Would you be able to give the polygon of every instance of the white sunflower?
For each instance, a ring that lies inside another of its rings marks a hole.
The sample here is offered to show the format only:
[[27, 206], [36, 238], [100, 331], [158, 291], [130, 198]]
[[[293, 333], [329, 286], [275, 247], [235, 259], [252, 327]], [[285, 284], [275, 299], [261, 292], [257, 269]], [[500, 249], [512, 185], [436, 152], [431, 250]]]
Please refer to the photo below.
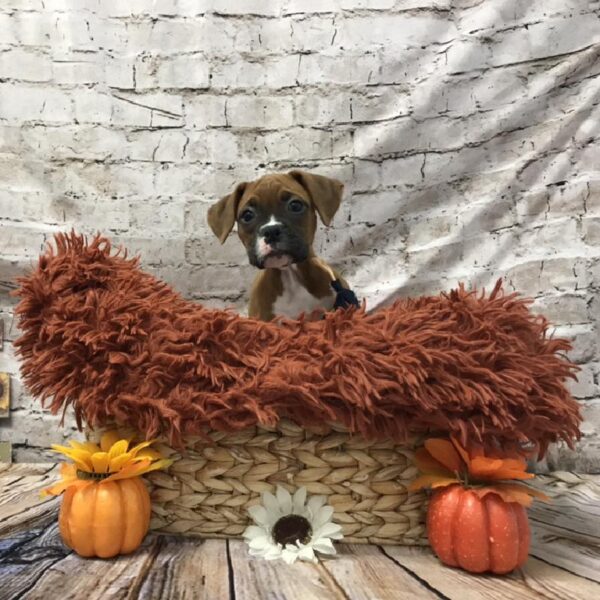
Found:
[[270, 560], [282, 559], [290, 565], [298, 559], [317, 562], [315, 552], [331, 555], [336, 553], [332, 540], [342, 540], [341, 526], [332, 522], [333, 507], [327, 505], [325, 496], [313, 496], [306, 501], [307, 492], [305, 487], [299, 488], [292, 497], [285, 488], [278, 486], [275, 495], [265, 491], [262, 496], [262, 504], [247, 509], [255, 525], [248, 526], [243, 535], [248, 544], [250, 555]]

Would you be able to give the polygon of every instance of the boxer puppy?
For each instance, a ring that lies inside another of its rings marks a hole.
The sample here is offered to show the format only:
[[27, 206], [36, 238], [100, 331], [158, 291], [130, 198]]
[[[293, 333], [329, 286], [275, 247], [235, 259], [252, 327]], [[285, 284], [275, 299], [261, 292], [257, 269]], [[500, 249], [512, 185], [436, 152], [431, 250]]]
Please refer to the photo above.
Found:
[[302, 313], [315, 315], [333, 308], [336, 297], [332, 284], [347, 289], [347, 283], [313, 252], [313, 245], [317, 224], [317, 214], [326, 226], [330, 224], [342, 200], [343, 184], [334, 179], [297, 170], [286, 173], [266, 175], [255, 181], [238, 184], [234, 191], [211, 206], [208, 212], [208, 225], [223, 244], [236, 223], [239, 237], [246, 249], [250, 264], [261, 270], [255, 280], [250, 293], [249, 316], [267, 321], [280, 316], [297, 319]]

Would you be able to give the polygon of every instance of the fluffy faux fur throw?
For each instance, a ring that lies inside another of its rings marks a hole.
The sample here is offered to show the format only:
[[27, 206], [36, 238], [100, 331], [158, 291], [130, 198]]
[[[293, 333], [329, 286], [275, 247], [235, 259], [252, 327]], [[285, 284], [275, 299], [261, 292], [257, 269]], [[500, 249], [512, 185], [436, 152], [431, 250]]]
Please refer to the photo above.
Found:
[[72, 404], [79, 426], [85, 421], [94, 427], [113, 420], [134, 427], [151, 437], [162, 433], [177, 445], [185, 434], [201, 434], [208, 429], [235, 431], [258, 423], [272, 424], [284, 416], [303, 426], [337, 421], [368, 438], [391, 438], [401, 441], [410, 433], [454, 433], [463, 439], [513, 449], [532, 441], [543, 455], [549, 443], [562, 439], [570, 445], [579, 435], [580, 409], [563, 384], [577, 369], [561, 354], [570, 348], [566, 340], [547, 337], [548, 321], [529, 312], [526, 301], [514, 295], [504, 295], [499, 285], [487, 296], [466, 291], [462, 288], [439, 296], [402, 300], [368, 314], [362, 308], [333, 311], [320, 321], [259, 322], [225, 310], [214, 310], [186, 300], [168, 286], [140, 269], [138, 258], [128, 259], [126, 253], [112, 251], [108, 240], [99, 236], [90, 241], [74, 233], [56, 235], [56, 249], [49, 248], [34, 271], [20, 280], [18, 314], [22, 336], [15, 342], [22, 361], [22, 375], [32, 393], [50, 402], [53, 413]]

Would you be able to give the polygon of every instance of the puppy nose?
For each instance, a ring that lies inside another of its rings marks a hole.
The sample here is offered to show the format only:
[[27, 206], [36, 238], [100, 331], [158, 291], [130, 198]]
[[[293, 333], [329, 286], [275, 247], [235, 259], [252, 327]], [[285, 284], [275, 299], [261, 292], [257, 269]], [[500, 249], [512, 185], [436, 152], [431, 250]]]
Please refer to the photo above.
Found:
[[271, 244], [275, 243], [280, 240], [281, 232], [281, 225], [267, 225], [262, 228], [261, 232], [267, 244]]

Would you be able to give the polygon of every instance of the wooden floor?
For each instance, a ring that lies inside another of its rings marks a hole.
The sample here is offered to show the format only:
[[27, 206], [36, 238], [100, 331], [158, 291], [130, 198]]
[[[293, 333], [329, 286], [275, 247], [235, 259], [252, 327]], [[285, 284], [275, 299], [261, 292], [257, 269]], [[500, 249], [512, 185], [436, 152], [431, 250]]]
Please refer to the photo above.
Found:
[[530, 559], [524, 569], [506, 577], [475, 576], [441, 566], [428, 549], [385, 546], [339, 545], [339, 555], [315, 565], [304, 563], [288, 566], [283, 563], [269, 563], [249, 558], [243, 542], [149, 535], [140, 550], [133, 555], [111, 560], [80, 559], [62, 544], [57, 529], [58, 499], [40, 499], [38, 490], [57, 478], [56, 466], [48, 465], [0, 465], [0, 600], [32, 599], [49, 600], [59, 599], [112, 600], [142, 598], [150, 600], [219, 599], [325, 600], [330, 598], [355, 600], [449, 598], [460, 600], [491, 599], [497, 600], [542, 598], [584, 600], [600, 599], [600, 476], [581, 477], [567, 473], [561, 474], [562, 480], [543, 487], [555, 499], [551, 505], [537, 505], [530, 513], [534, 539]]

